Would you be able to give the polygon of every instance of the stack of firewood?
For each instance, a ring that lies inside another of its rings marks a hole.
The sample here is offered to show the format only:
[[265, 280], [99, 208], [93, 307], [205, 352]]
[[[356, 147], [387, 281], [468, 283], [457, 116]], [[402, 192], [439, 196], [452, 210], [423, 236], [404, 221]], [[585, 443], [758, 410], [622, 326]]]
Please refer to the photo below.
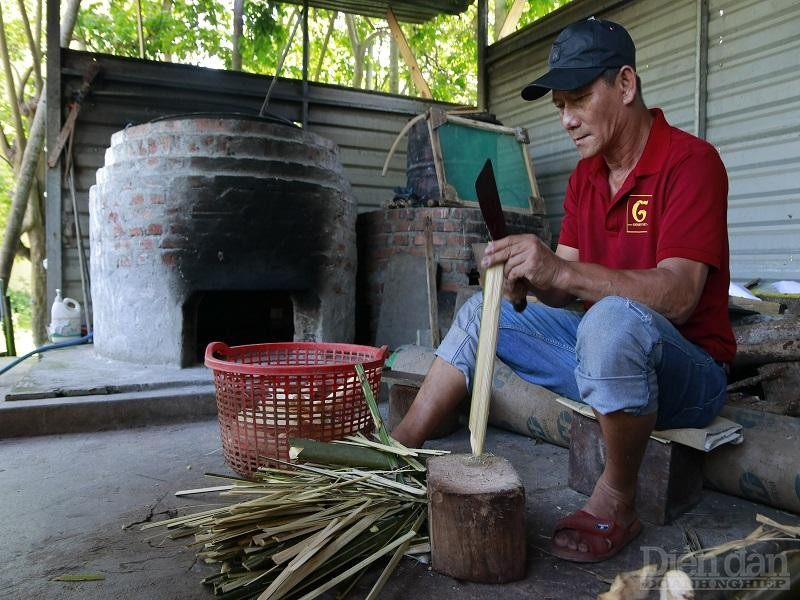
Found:
[[740, 406], [777, 414], [800, 417], [800, 318], [793, 310], [775, 302], [757, 302], [747, 301], [731, 298], [732, 314], [737, 345], [737, 353], [735, 358], [728, 388], [728, 405]]

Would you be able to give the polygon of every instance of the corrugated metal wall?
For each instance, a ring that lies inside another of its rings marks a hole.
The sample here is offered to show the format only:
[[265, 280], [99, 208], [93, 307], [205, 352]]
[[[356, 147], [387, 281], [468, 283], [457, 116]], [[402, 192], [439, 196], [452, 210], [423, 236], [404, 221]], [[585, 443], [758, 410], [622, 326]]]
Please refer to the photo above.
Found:
[[[137, 60], [62, 49], [62, 105], [66, 106], [72, 99], [91, 61], [96, 60], [102, 69], [83, 104], [75, 129], [76, 196], [84, 246], [88, 257], [88, 189], [94, 184], [96, 170], [102, 166], [111, 135], [129, 124], [137, 124], [165, 115], [193, 112], [258, 112], [271, 77], [173, 64]], [[390, 199], [394, 187], [405, 185], [405, 143], [400, 145], [392, 160], [387, 176], [382, 179], [380, 172], [390, 146], [409, 118], [435, 103], [386, 94], [360, 91], [337, 86], [309, 83], [308, 101], [309, 129], [338, 143], [344, 174], [349, 179], [360, 211], [374, 209]], [[67, 295], [80, 299], [80, 273], [69, 189], [65, 183], [62, 189], [62, 286]], [[294, 121], [300, 121], [302, 112], [301, 82], [289, 79], [279, 79], [273, 90], [268, 111]]]
[[[792, 0], [738, 1], [715, 0], [709, 6], [708, 60], [707, 139], [719, 149], [730, 176], [729, 219], [732, 276], [738, 280], [800, 278], [797, 262], [800, 249], [800, 78], [796, 75], [800, 64], [800, 3]], [[695, 133], [694, 108], [697, 48], [697, 0], [679, 0], [667, 3], [658, 0], [612, 1], [576, 0], [541, 21], [491, 46], [488, 51], [489, 107], [506, 125], [528, 127], [533, 159], [555, 240], [563, 213], [562, 202], [568, 176], [579, 158], [558, 121], [557, 114], [548, 97], [529, 104], [518, 97], [521, 87], [546, 70], [547, 53], [558, 32], [568, 24], [594, 14], [625, 24], [637, 45], [637, 61], [647, 105], [662, 107], [670, 124]]]
[[730, 181], [729, 214], [732, 278], [744, 280], [758, 277], [768, 279], [800, 279], [800, 4], [797, 0], [747, 1], [711, 0], [709, 4], [708, 111], [707, 137], [719, 150], [727, 167]]

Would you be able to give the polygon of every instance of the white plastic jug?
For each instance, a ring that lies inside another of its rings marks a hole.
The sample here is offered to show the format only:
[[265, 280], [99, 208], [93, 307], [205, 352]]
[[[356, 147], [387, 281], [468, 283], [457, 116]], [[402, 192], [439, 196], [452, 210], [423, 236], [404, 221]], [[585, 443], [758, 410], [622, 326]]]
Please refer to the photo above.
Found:
[[81, 336], [81, 305], [75, 300], [71, 298], [62, 298], [60, 289], [56, 289], [57, 294], [51, 309], [51, 321], [48, 331], [50, 340], [54, 342], [61, 341], [66, 341], [65, 338], [76, 338]]

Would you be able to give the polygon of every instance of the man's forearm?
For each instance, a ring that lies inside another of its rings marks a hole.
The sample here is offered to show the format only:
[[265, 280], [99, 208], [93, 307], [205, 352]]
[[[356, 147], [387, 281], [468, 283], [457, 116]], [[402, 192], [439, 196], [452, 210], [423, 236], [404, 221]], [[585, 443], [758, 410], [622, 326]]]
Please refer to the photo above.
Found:
[[531, 291], [539, 301], [549, 306], [556, 308], [561, 308], [570, 304], [576, 300], [576, 296], [568, 291], [552, 288], [545, 290], [529, 286]]
[[590, 263], [564, 261], [553, 287], [564, 296], [574, 296], [586, 301], [595, 302], [605, 297], [614, 295], [627, 297], [646, 305], [677, 324], [681, 324], [687, 320], [696, 306], [697, 298], [690, 281], [685, 277], [667, 268], [660, 267], [643, 270], [617, 270]]

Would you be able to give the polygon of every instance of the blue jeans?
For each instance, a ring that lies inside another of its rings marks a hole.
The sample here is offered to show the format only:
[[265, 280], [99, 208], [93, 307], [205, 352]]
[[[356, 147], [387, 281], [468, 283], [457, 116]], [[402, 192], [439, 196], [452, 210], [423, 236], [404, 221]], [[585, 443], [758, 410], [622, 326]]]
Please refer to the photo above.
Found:
[[[656, 429], [706, 426], [720, 411], [724, 403], [727, 378], [724, 368], [702, 349], [684, 338], [669, 320], [640, 303], [613, 295], [597, 302], [584, 315], [531, 302], [523, 313], [516, 313], [507, 299], [502, 302], [496, 355], [526, 381], [545, 387], [565, 397], [588, 404], [601, 415], [620, 410], [636, 415], [657, 414]], [[462, 372], [470, 390], [477, 351], [482, 295], [476, 293], [460, 309], [436, 354]]]

